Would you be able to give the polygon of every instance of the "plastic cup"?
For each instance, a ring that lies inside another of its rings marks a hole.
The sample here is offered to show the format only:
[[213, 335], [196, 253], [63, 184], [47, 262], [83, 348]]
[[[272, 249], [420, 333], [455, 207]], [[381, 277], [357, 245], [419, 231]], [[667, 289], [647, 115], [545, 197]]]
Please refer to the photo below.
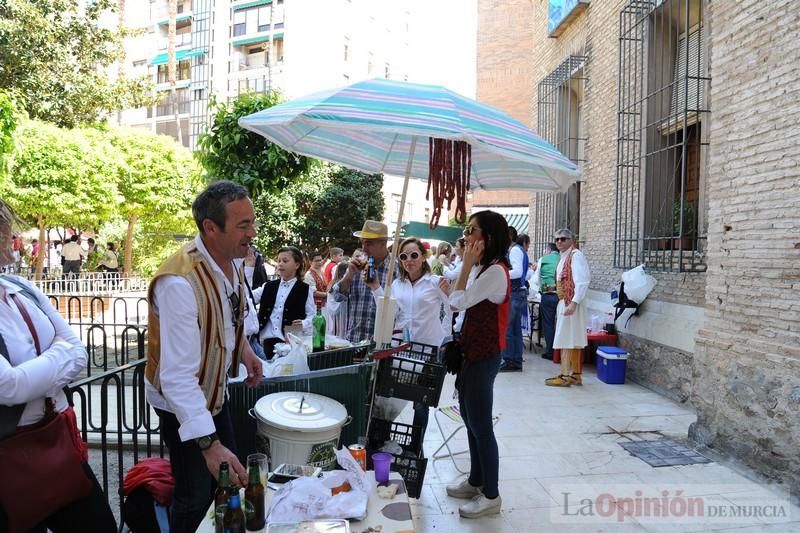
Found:
[[388, 483], [390, 467], [392, 460], [392, 455], [384, 452], [380, 452], [372, 454], [372, 458], [376, 483]]

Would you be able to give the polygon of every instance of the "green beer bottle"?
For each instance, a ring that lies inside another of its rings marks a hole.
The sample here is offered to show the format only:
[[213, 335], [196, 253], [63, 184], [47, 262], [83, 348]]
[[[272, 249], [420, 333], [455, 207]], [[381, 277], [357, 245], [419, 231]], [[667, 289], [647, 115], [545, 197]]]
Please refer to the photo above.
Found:
[[214, 499], [215, 529], [216, 533], [223, 533], [224, 530], [223, 525], [224, 516], [227, 509], [229, 496], [228, 491], [230, 485], [229, 472], [229, 464], [223, 461], [220, 465], [218, 479], [218, 486], [215, 492]]
[[317, 305], [317, 314], [312, 318], [312, 331], [313, 329], [312, 348], [312, 352], [320, 352], [325, 350], [326, 325], [326, 321], [321, 312], [321, 306]]
[[245, 507], [246, 529], [249, 531], [261, 531], [266, 525], [265, 519], [266, 511], [265, 513], [264, 486], [261, 481], [260, 468], [258, 461], [251, 461], [249, 464], [249, 473], [248, 484], [245, 490]]

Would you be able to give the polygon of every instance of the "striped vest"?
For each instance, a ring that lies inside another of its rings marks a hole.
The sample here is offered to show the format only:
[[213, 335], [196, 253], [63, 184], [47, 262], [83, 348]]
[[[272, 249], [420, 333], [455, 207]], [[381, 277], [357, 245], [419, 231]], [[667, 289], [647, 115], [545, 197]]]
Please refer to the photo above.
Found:
[[[160, 392], [159, 366], [161, 353], [160, 340], [160, 322], [153, 310], [153, 289], [158, 278], [165, 275], [176, 275], [184, 277], [192, 288], [197, 303], [198, 313], [198, 335], [200, 339], [201, 361], [197, 376], [198, 383], [204, 393], [209, 411], [214, 415], [220, 412], [225, 398], [225, 360], [226, 356], [223, 306], [229, 303], [221, 301], [215, 276], [209, 263], [193, 242], [184, 246], [162, 265], [151, 280], [148, 295], [149, 310], [148, 315], [148, 338], [145, 377]], [[238, 326], [235, 333], [236, 342], [232, 352], [232, 361], [229, 373], [230, 377], [237, 377], [242, 353], [246, 343], [244, 335], [244, 305], [241, 305]], [[246, 302], [243, 283], [239, 283], [239, 302]], [[243, 271], [239, 270], [240, 280], [244, 279]]]

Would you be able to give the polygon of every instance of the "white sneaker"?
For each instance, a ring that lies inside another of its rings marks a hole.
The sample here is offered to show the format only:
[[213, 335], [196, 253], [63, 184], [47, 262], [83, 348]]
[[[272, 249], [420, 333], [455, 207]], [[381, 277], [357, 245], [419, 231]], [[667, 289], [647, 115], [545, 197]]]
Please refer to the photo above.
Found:
[[447, 495], [454, 498], [471, 499], [480, 494], [480, 487], [476, 487], [469, 484], [468, 479], [464, 478], [460, 483], [447, 485], [446, 489]]
[[460, 506], [459, 511], [460, 516], [466, 518], [477, 518], [483, 516], [495, 514], [499, 513], [501, 509], [501, 498], [489, 499], [482, 494], [478, 494], [469, 502]]

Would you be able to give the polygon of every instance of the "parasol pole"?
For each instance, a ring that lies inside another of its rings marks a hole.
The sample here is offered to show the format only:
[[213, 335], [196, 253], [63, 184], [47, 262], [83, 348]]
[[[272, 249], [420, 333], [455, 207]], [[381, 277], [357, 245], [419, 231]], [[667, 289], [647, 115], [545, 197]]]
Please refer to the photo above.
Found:
[[410, 145], [398, 215], [389, 267], [384, 294], [381, 304], [381, 324], [376, 324], [375, 333], [375, 337], [376, 345], [389, 344], [394, 323], [394, 313], [391, 312], [391, 288], [393, 279], [394, 269], [399, 251], [401, 229], [410, 178], [417, 141], [417, 136], [412, 136]]

